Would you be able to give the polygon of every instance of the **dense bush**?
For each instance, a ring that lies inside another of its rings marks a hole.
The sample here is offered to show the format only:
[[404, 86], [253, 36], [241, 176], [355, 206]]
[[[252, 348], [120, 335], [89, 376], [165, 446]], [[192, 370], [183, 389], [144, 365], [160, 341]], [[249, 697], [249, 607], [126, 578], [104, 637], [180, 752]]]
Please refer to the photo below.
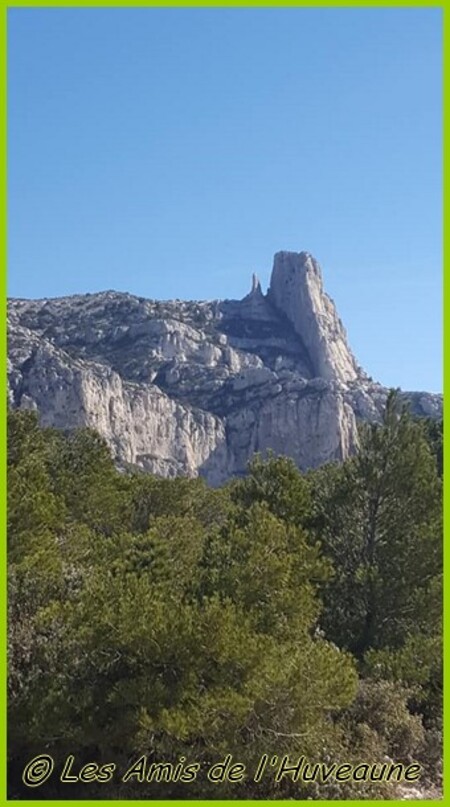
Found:
[[68, 754], [75, 754], [77, 764], [114, 761], [122, 772], [143, 754], [156, 761], [197, 761], [202, 767], [196, 782], [60, 784], [55, 776], [38, 790], [39, 798], [347, 798], [396, 797], [396, 785], [347, 783], [307, 784], [267, 776], [259, 782], [211, 784], [204, 774], [208, 766], [230, 754], [253, 771], [263, 754], [342, 762], [419, 759], [432, 777], [439, 771], [441, 714], [440, 481], [425, 430], [400, 410], [394, 397], [388, 404], [384, 424], [366, 429], [358, 456], [339, 466], [330, 466], [303, 476], [286, 458], [253, 459], [247, 477], [212, 491], [199, 479], [162, 480], [140, 473], [118, 473], [102, 440], [88, 429], [67, 434], [39, 427], [35, 414], [18, 411], [9, 413], [9, 494], [8, 517], [9, 561], [9, 789], [11, 798], [30, 798], [20, 776], [26, 762], [39, 752], [53, 755], [59, 770]]

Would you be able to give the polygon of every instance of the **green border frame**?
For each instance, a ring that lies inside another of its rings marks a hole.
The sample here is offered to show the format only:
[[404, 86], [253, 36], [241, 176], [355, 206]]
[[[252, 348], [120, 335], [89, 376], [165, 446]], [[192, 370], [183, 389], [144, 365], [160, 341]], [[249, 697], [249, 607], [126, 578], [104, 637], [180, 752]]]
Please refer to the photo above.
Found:
[[[119, 0], [11, 0], [0, 0], [0, 174], [2, 185], [1, 203], [0, 242], [2, 246], [0, 270], [0, 293], [4, 308], [4, 320], [6, 324], [7, 215], [7, 17], [9, 8], [106, 7], [279, 7], [405, 7], [442, 8], [442, 26], [444, 66], [443, 77], [443, 178], [444, 182], [443, 215], [444, 223], [449, 212], [448, 195], [449, 187], [449, 162], [446, 158], [445, 144], [447, 136], [450, 143], [449, 104], [445, 104], [450, 84], [450, 45], [445, 49], [445, 42], [450, 42], [450, 8], [446, 8], [446, 0], [359, 0], [348, 0], [344, 2], [337, 0], [259, 0], [160, 0], [134, 0], [130, 3]], [[6, 540], [4, 540], [1, 551], [1, 567], [4, 572], [4, 583], [0, 590], [1, 611], [5, 615], [1, 635], [0, 667], [4, 706], [0, 735], [1, 760], [0, 765], [0, 803], [9, 804], [17, 802], [6, 798], [6, 720], [7, 644], [6, 621], [7, 608], [6, 585]], [[1, 330], [0, 343], [0, 388], [6, 401], [6, 326]], [[450, 731], [450, 710], [446, 707], [444, 713], [444, 775], [450, 768], [450, 743], [445, 739]], [[444, 235], [443, 310], [444, 325], [450, 297], [450, 286], [445, 269], [447, 262], [446, 240]], [[311, 803], [324, 806], [331, 804], [351, 805], [360, 804], [376, 806], [383, 802], [379, 800], [318, 800]], [[142, 804], [208, 805], [210, 800], [177, 801], [173, 800], [142, 800], [132, 802]], [[450, 650], [448, 641], [444, 641], [444, 691], [448, 692], [450, 681]], [[450, 775], [444, 777], [443, 798], [438, 800], [419, 800], [420, 805], [442, 805], [446, 803], [445, 798], [450, 791]], [[444, 422], [448, 419], [450, 404], [446, 396], [447, 368], [450, 354], [444, 351]], [[216, 805], [235, 804], [241, 807], [250, 803], [270, 804], [274, 801], [230, 800], [217, 799], [211, 802]], [[450, 520], [450, 496], [448, 485], [444, 484], [444, 528]], [[447, 632], [446, 609], [450, 612], [450, 588], [448, 584], [444, 589], [444, 640]], [[6, 406], [0, 421], [0, 444], [6, 446]], [[444, 578], [450, 578], [450, 551], [446, 550], [444, 541]], [[3, 531], [6, 539], [6, 500], [3, 496], [0, 502]], [[450, 440], [444, 440], [444, 467], [448, 468], [450, 457]], [[96, 800], [95, 804], [101, 805], [116, 804], [128, 804], [130, 800]], [[1, 462], [0, 482], [6, 492], [6, 462]], [[24, 805], [46, 804], [42, 799], [18, 801]], [[65, 805], [78, 805], [89, 800], [66, 800]], [[403, 805], [405, 801], [391, 800], [388, 804]], [[278, 800], [274, 803], [292, 804], [292, 800]], [[446, 330], [444, 326], [444, 345]], [[53, 801], [46, 803], [57, 804]]]

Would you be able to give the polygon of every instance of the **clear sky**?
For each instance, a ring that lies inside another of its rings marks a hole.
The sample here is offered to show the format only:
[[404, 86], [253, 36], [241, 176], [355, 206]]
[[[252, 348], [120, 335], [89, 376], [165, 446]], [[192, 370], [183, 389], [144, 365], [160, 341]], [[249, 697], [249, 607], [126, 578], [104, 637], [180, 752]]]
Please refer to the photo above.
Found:
[[249, 290], [252, 270], [259, 273], [264, 290], [269, 280], [273, 254], [282, 249], [311, 252], [322, 265], [326, 289], [335, 300], [355, 354], [368, 373], [387, 385], [434, 391], [441, 390], [441, 287], [442, 277], [441, 150], [441, 10], [431, 8], [131, 9], [9, 9], [9, 292], [11, 296], [44, 297], [116, 288], [152, 298], [240, 298]]

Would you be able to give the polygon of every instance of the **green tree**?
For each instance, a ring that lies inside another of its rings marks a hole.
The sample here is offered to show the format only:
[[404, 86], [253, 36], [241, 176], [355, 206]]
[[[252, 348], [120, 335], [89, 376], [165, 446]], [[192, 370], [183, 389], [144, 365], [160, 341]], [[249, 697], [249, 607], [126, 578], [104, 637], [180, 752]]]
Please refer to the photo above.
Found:
[[436, 460], [439, 478], [440, 476], [442, 479], [443, 471], [443, 455], [444, 451], [443, 446], [443, 421], [433, 418], [422, 418], [419, 422], [423, 429], [425, 437]]
[[310, 486], [307, 477], [299, 471], [292, 459], [281, 456], [275, 456], [270, 452], [268, 458], [264, 459], [261, 455], [256, 454], [248, 465], [248, 473], [245, 478], [232, 482], [229, 486], [231, 496], [244, 510], [257, 502], [264, 503], [275, 516], [287, 522], [302, 526], [306, 525], [310, 516], [311, 504]]
[[[316, 631], [320, 604], [316, 594], [317, 582], [326, 580], [330, 566], [300, 523], [306, 506], [302, 480], [289, 464], [276, 461], [272, 484], [269, 469], [260, 469], [267, 482], [267, 504], [259, 493], [251, 502], [229, 489], [211, 492], [201, 480], [155, 480], [136, 473], [125, 477], [115, 469], [104, 443], [88, 430], [66, 435], [38, 428], [34, 415], [11, 414], [10, 491], [11, 502], [10, 611], [9, 745], [11, 794], [21, 798], [20, 775], [24, 762], [44, 748], [61, 764], [67, 753], [74, 753], [80, 762], [116, 760], [123, 766], [141, 752], [157, 759], [177, 760], [181, 754], [208, 764], [230, 753], [253, 766], [268, 747], [319, 755], [332, 740], [334, 714], [351, 704], [358, 680], [352, 659]], [[204, 781], [197, 788], [153, 784], [144, 795], [155, 797], [214, 796], [218, 790]], [[297, 486], [302, 496], [283, 499], [283, 479]], [[62, 796], [51, 782], [40, 795]], [[72, 796], [86, 796], [86, 788], [74, 789]], [[88, 795], [105, 795], [93, 786]]]
[[420, 427], [401, 406], [395, 392], [388, 399], [382, 423], [364, 425], [358, 455], [340, 466], [321, 469], [312, 476], [315, 506], [315, 527], [334, 566], [334, 578], [322, 588], [325, 606], [323, 621], [326, 634], [341, 646], [350, 648], [360, 659], [369, 648], [400, 647], [414, 633], [440, 631], [441, 601], [440, 593], [441, 557], [441, 488], [434, 459]]

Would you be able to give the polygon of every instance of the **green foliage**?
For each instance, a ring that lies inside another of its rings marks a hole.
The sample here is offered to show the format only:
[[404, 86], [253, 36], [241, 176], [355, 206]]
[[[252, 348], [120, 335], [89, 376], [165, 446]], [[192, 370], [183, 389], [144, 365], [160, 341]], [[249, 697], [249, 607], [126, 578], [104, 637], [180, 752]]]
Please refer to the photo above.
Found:
[[425, 438], [429, 444], [431, 452], [435, 458], [439, 477], [442, 478], [443, 472], [443, 421], [432, 418], [424, 418], [417, 422], [419, 422], [423, 430]]
[[[70, 752], [81, 761], [115, 761], [123, 768], [144, 753], [157, 760], [178, 760], [181, 754], [206, 766], [228, 754], [254, 768], [263, 753], [341, 762], [382, 759], [384, 755], [424, 759], [431, 776], [439, 770], [441, 697], [440, 596], [440, 485], [432, 452], [422, 429], [390, 398], [383, 425], [368, 427], [362, 435], [360, 454], [340, 466], [329, 466], [303, 476], [286, 457], [254, 458], [246, 477], [213, 491], [200, 479], [161, 480], [141, 473], [118, 473], [105, 443], [89, 429], [68, 434], [40, 428], [33, 412], [9, 413], [9, 764], [11, 797], [29, 797], [20, 780], [23, 763], [42, 751], [54, 754], [59, 765]], [[287, 781], [220, 785], [220, 798], [379, 798], [396, 796], [391, 785], [369, 786], [334, 782], [322, 786]], [[193, 785], [171, 784], [71, 787], [72, 798], [218, 798], [218, 788], [203, 778]], [[40, 789], [40, 797], [68, 798], [67, 786], [51, 783]]]
[[384, 679], [404, 683], [414, 695], [414, 703], [416, 708], [423, 716], [425, 725], [429, 727], [440, 726], [442, 719], [443, 702], [442, 681], [442, 638], [440, 633], [428, 635], [420, 633], [416, 633], [407, 638], [404, 644], [398, 649], [385, 648], [381, 650], [372, 649], [367, 652], [364, 659], [364, 666], [366, 674], [378, 679]]
[[274, 633], [281, 638], [310, 630], [318, 615], [319, 604], [315, 595], [314, 583], [327, 578], [330, 573], [330, 564], [320, 557], [318, 545], [310, 544], [305, 531], [275, 517], [264, 504], [257, 502], [239, 513], [236, 519], [231, 520], [219, 531], [209, 534], [204, 555], [201, 592], [210, 595], [215, 591], [222, 597], [239, 601], [247, 614], [254, 614], [255, 625], [260, 631]]
[[362, 429], [360, 450], [357, 456], [340, 467], [326, 467], [313, 474], [315, 505], [315, 528], [322, 541], [325, 553], [334, 561], [335, 577], [323, 590], [324, 608], [323, 625], [327, 634], [341, 646], [347, 647], [360, 658], [371, 648], [401, 647], [406, 639], [417, 632], [434, 633], [440, 631], [441, 601], [440, 593], [441, 557], [441, 487], [434, 460], [421, 428], [399, 405], [396, 395], [390, 394], [382, 424], [369, 424]]
[[387, 756], [397, 761], [412, 762], [423, 747], [425, 739], [425, 732], [419, 716], [410, 713], [408, 706], [409, 691], [401, 686], [385, 680], [373, 681], [364, 679], [360, 684], [357, 697], [341, 719], [347, 723], [349, 735], [354, 735], [353, 742], [358, 749], [362, 760], [373, 757], [374, 753], [380, 758]]
[[265, 460], [259, 455], [255, 455], [248, 467], [248, 475], [243, 479], [231, 484], [231, 491], [233, 499], [244, 509], [254, 503], [261, 502], [265, 504], [274, 515], [283, 520], [301, 526], [307, 522], [311, 506], [310, 488], [306, 477], [301, 474], [291, 459], [274, 455], [269, 452], [269, 458]]

